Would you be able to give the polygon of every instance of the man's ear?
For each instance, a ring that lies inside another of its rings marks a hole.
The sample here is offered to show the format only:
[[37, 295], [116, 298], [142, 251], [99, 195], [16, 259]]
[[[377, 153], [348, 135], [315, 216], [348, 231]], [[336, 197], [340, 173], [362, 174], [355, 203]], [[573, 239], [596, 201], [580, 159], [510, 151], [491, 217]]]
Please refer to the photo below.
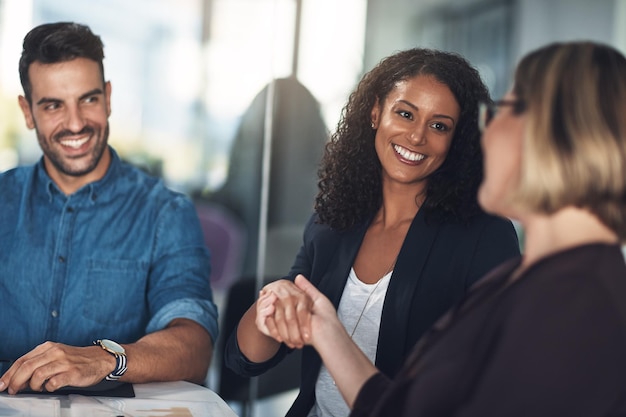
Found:
[[29, 129], [35, 129], [35, 124], [31, 106], [27, 99], [23, 96], [21, 94], [18, 98], [18, 102], [21, 109], [23, 113], [25, 119], [26, 125]]
[[108, 118], [111, 114], [111, 95], [112, 87], [110, 81], [105, 82], [105, 92], [104, 90], [106, 103], [107, 112], [107, 116]]

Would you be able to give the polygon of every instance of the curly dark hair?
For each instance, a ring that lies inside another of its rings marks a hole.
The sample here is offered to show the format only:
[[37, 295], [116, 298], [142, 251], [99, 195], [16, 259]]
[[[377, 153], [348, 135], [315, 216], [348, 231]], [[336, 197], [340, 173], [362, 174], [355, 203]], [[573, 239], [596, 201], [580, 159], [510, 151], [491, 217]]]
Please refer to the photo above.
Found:
[[479, 101], [491, 101], [489, 93], [478, 72], [469, 62], [458, 54], [422, 48], [415, 48], [398, 52], [385, 58], [362, 78], [343, 109], [336, 129], [327, 144], [318, 174], [319, 191], [315, 200], [315, 209], [321, 222], [339, 230], [346, 230], [372, 217], [382, 205], [382, 167], [375, 151], [375, 130], [371, 128], [371, 111], [378, 99], [381, 105], [398, 82], [420, 75], [432, 76], [452, 90], [461, 110], [459, 119], [447, 158], [441, 166], [429, 177], [426, 200], [422, 207], [429, 219], [466, 221], [480, 211], [477, 200], [477, 191], [482, 179], [482, 153], [480, 147], [480, 135], [477, 124], [478, 106]]

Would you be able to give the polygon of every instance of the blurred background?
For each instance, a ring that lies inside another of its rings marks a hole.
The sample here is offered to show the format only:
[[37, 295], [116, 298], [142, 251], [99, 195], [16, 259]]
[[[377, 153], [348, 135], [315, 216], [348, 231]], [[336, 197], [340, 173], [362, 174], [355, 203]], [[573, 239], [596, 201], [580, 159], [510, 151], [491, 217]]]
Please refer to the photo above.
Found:
[[[256, 285], [287, 273], [300, 244], [302, 229], [312, 210], [316, 187], [316, 169], [329, 133], [334, 129], [345, 101], [360, 77], [384, 57], [396, 51], [417, 46], [437, 48], [462, 53], [479, 69], [495, 100], [506, 92], [515, 63], [527, 51], [555, 40], [592, 39], [626, 50], [626, 0], [132, 0], [0, 0], [0, 171], [39, 160], [41, 153], [34, 134], [26, 129], [16, 98], [21, 92], [17, 68], [22, 39], [31, 28], [39, 23], [71, 20], [89, 25], [105, 44], [105, 78], [113, 83], [110, 143], [124, 159], [160, 177], [171, 187], [194, 198], [213, 260], [212, 282], [222, 314], [224, 334], [254, 298]], [[242, 407], [241, 414], [282, 415], [293, 397], [293, 371], [280, 375], [280, 383], [252, 383], [252, 396], [263, 401], [250, 401], [248, 381], [221, 378], [219, 351], [206, 384]]]

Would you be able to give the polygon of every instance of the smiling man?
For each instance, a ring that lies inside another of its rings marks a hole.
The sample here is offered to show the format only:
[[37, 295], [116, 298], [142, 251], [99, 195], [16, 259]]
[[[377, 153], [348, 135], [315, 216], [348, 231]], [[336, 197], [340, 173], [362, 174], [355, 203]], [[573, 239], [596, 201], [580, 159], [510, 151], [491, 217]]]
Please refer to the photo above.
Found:
[[184, 380], [203, 383], [208, 369], [217, 332], [217, 314], [209, 282], [209, 257], [193, 205], [187, 197], [167, 189], [162, 182], [123, 162], [108, 144], [109, 127], [108, 120], [111, 113], [111, 85], [104, 77], [102, 41], [87, 26], [63, 22], [38, 26], [25, 36], [19, 68], [24, 94], [18, 98], [28, 128], [35, 130], [43, 155], [38, 164], [16, 168], [0, 175], [0, 302], [0, 358], [8, 360], [0, 364], [0, 389], [12, 394], [24, 389], [54, 391], [65, 386], [91, 386], [105, 379], [133, 382]]
[[36, 130], [37, 138], [44, 155], [43, 161], [47, 172], [51, 178], [65, 194], [71, 194], [84, 185], [102, 178], [110, 165], [111, 155], [107, 148], [108, 134], [108, 118], [111, 112], [110, 100], [111, 92], [111, 84], [103, 80], [98, 63], [88, 58], [79, 57], [65, 62], [50, 63], [34, 62], [29, 66], [26, 76], [30, 83], [30, 95], [19, 97], [19, 103], [25, 117], [28, 128]]

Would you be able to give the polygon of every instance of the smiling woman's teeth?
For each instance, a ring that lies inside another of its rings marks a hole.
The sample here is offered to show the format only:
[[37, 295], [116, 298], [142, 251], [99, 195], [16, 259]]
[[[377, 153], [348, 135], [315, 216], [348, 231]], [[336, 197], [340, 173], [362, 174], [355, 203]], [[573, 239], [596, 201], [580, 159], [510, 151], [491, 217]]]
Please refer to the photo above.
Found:
[[394, 147], [395, 151], [405, 159], [409, 160], [410, 161], [419, 161], [425, 158], [425, 155], [417, 153], [411, 152], [404, 148], [397, 145], [394, 145]]
[[64, 146], [70, 147], [75, 149], [79, 148], [89, 140], [89, 137], [85, 137], [87, 138], [72, 140], [62, 140], [61, 143]]

